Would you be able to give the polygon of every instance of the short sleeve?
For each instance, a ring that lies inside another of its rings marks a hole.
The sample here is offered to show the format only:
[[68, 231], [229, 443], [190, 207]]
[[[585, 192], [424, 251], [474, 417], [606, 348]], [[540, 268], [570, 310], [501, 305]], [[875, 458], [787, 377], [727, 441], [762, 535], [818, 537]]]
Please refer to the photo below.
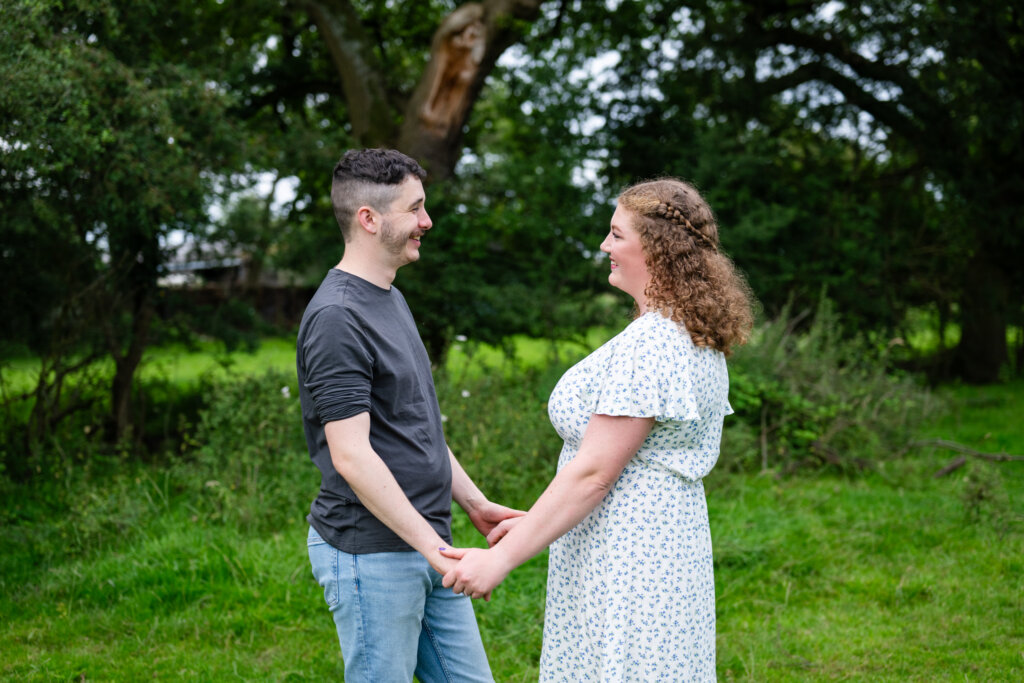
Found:
[[700, 419], [690, 374], [694, 352], [693, 346], [685, 332], [674, 323], [656, 314], [649, 314], [636, 320], [609, 344], [603, 366], [599, 368], [595, 381], [589, 384], [581, 398], [590, 413], [618, 416], [653, 417], [659, 422], [695, 420]]
[[348, 418], [370, 410], [371, 383], [373, 372], [373, 358], [362, 328], [347, 309], [337, 306], [327, 306], [314, 314], [308, 325], [300, 350], [305, 368], [305, 384], [311, 396], [321, 424]]

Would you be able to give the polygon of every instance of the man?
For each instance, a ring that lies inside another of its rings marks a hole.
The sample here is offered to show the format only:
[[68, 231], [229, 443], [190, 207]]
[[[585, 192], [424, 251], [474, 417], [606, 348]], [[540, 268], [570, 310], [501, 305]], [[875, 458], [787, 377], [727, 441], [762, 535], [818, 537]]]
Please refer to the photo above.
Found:
[[367, 149], [347, 152], [334, 168], [331, 198], [346, 248], [339, 264], [330, 270], [305, 311], [298, 334], [297, 367], [307, 447], [323, 478], [319, 493], [310, 508], [308, 548], [314, 575], [321, 586], [337, 627], [348, 683], [410, 682], [414, 674], [422, 681], [493, 681], [469, 598], [442, 587], [442, 577], [455, 563], [439, 553], [450, 544], [451, 500], [456, 500], [484, 536], [501, 521], [523, 513], [487, 501], [446, 446], [428, 358], [403, 295], [392, 284], [399, 267], [418, 260], [421, 241], [433, 225], [425, 209], [424, 170], [414, 160], [394, 150]]

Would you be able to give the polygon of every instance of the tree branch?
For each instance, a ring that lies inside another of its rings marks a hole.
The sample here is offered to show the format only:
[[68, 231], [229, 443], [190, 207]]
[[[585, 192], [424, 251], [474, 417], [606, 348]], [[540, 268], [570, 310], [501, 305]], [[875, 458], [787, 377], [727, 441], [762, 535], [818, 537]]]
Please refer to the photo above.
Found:
[[1024, 461], [1024, 456], [1009, 454], [1005, 452], [995, 453], [982, 452], [956, 442], [937, 438], [933, 439], [921, 440], [912, 442], [905, 448], [903, 452], [915, 447], [933, 446], [940, 447], [956, 451], [965, 455], [993, 462]]
[[904, 115], [895, 103], [882, 101], [864, 90], [861, 85], [854, 80], [819, 61], [815, 61], [801, 66], [779, 77], [756, 82], [759, 95], [766, 96], [779, 93], [807, 82], [816, 81], [830, 85], [841, 93], [847, 102], [872, 115], [875, 119], [912, 143], [919, 146], [927, 145], [930, 138], [915, 120]]
[[900, 87], [907, 101], [925, 103], [930, 115], [937, 108], [930, 95], [926, 93], [906, 70], [869, 59], [855, 50], [846, 42], [838, 38], [831, 38], [802, 32], [787, 26], [782, 26], [765, 32], [761, 37], [763, 46], [784, 44], [806, 49], [818, 55], [830, 55], [852, 68], [859, 76], [877, 81], [888, 81]]
[[374, 43], [361, 24], [358, 14], [349, 0], [300, 0], [310, 14], [327, 46], [341, 82], [348, 109], [353, 136], [362, 144], [380, 144], [393, 140], [396, 130], [395, 113], [390, 106], [384, 87], [385, 80], [374, 51]]
[[421, 161], [436, 181], [450, 175], [459, 156], [459, 144], [473, 105], [501, 54], [511, 45], [522, 37], [525, 25], [539, 17], [542, 0], [486, 0], [463, 4], [445, 18], [434, 35], [429, 62], [406, 109], [399, 145], [402, 150]]

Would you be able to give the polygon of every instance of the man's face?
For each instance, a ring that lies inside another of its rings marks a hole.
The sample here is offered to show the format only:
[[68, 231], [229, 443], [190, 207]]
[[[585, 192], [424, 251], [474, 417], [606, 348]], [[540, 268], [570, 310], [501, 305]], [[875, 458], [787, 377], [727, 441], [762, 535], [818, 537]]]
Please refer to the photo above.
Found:
[[432, 226], [432, 222], [425, 209], [425, 195], [421, 181], [411, 175], [399, 187], [399, 195], [392, 203], [390, 208], [382, 217], [382, 224], [379, 237], [381, 244], [388, 253], [395, 257], [399, 266], [418, 260], [420, 256], [419, 251], [422, 237]]

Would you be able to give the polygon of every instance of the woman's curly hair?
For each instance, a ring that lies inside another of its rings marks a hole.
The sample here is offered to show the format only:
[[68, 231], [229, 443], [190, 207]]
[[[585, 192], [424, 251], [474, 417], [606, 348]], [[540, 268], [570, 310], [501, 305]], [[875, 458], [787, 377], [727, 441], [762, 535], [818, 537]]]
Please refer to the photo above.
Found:
[[618, 197], [618, 204], [633, 215], [633, 228], [638, 232], [651, 278], [645, 292], [649, 309], [661, 311], [686, 328], [696, 346], [708, 346], [729, 355], [734, 346], [745, 344], [752, 328], [754, 299], [748, 284], [719, 246], [718, 227], [712, 209], [694, 187], [677, 178], [661, 178], [629, 186]]

